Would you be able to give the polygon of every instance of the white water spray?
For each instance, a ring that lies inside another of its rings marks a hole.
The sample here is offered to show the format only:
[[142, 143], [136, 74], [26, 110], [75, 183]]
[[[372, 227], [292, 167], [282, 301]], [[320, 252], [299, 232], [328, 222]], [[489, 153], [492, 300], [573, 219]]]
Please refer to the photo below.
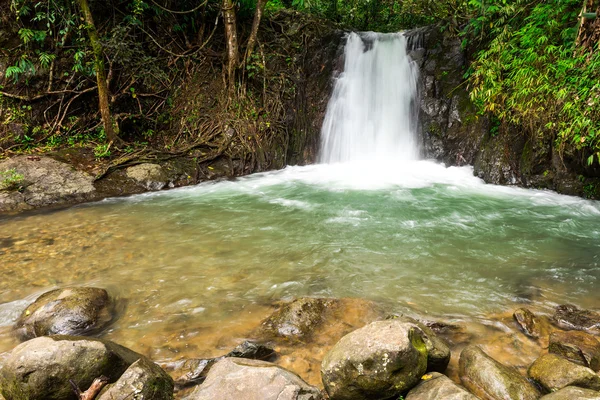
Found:
[[372, 162], [383, 163], [412, 161], [418, 158], [418, 148], [412, 120], [411, 103], [415, 98], [417, 91], [418, 67], [412, 62], [407, 54], [406, 38], [401, 34], [383, 34], [370, 32], [361, 34], [353, 33], [349, 34], [345, 48], [345, 63], [344, 70], [337, 80], [328, 107], [321, 134], [322, 139], [320, 157], [320, 161], [326, 163], [353, 162]]

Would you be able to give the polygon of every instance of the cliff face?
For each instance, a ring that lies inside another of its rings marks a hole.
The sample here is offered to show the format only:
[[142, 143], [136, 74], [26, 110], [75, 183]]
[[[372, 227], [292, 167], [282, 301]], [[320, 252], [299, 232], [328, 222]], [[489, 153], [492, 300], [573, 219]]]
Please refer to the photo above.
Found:
[[600, 198], [600, 175], [597, 170], [585, 166], [585, 155], [558, 151], [549, 133], [537, 136], [526, 134], [524, 129], [500, 123], [478, 113], [470, 100], [465, 81], [463, 77], [467, 69], [467, 58], [459, 39], [442, 32], [436, 27], [426, 27], [407, 32], [412, 58], [420, 65], [420, 97], [416, 106], [419, 117], [418, 129], [422, 142], [423, 157], [439, 160], [449, 166], [472, 164], [476, 175], [489, 183], [556, 190], [560, 193], [595, 198]]

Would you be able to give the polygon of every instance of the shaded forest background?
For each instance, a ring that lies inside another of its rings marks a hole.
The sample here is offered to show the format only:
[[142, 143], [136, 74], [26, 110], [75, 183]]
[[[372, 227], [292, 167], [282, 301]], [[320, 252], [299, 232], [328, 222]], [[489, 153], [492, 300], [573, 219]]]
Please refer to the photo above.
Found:
[[242, 172], [252, 172], [301, 161], [303, 141], [294, 139], [303, 131], [290, 129], [289, 118], [302, 118], [298, 101], [301, 69], [306, 68], [309, 40], [320, 37], [326, 40], [333, 30], [369, 30], [389, 32], [433, 24], [442, 31], [460, 37], [470, 59], [464, 82], [480, 113], [491, 117], [491, 135], [501, 135], [507, 126], [518, 126], [524, 135], [553, 141], [559, 150], [577, 154], [583, 165], [596, 166], [600, 157], [600, 25], [598, 0], [408, 0], [404, 1], [342, 0], [203, 0], [76, 0], [0, 0], [0, 153], [4, 156], [21, 153], [49, 151], [66, 147], [88, 148], [96, 160], [109, 160], [114, 164], [191, 153], [202, 162], [224, 156], [238, 161]]

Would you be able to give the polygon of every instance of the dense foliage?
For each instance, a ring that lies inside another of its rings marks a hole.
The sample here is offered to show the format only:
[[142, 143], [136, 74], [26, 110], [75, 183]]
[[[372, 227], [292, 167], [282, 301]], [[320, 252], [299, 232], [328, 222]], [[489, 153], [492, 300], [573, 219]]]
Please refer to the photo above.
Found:
[[534, 135], [554, 135], [559, 147], [572, 146], [577, 149], [586, 148], [593, 153], [588, 159], [589, 164], [600, 156], [600, 53], [597, 46], [590, 48], [580, 47], [576, 42], [578, 34], [578, 23], [582, 5], [580, 0], [538, 0], [534, 1], [516, 0], [493, 0], [482, 3], [480, 12], [468, 25], [471, 40], [478, 40], [482, 48], [477, 54], [471, 68], [470, 82], [472, 86], [471, 97], [483, 111], [490, 112], [500, 120], [522, 126]]

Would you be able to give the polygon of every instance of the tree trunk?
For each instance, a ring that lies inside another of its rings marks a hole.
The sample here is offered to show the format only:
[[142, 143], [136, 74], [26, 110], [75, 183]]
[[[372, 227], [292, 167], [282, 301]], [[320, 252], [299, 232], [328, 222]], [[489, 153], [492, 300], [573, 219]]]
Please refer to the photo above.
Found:
[[234, 94], [235, 90], [235, 73], [238, 65], [239, 55], [236, 20], [236, 15], [233, 0], [223, 0], [223, 13], [227, 46], [228, 63], [227, 68], [227, 83], [230, 96]]
[[246, 63], [249, 63], [250, 59], [256, 43], [257, 39], [258, 32], [261, 20], [267, 0], [258, 0], [257, 3], [251, 33], [248, 42], [245, 59]]
[[118, 135], [118, 128], [112, 118], [109, 105], [109, 96], [105, 70], [103, 51], [89, 6], [87, 0], [77, 0], [87, 26], [87, 30], [91, 45], [93, 50], [95, 70], [96, 74], [99, 99], [99, 107], [102, 119], [107, 140], [111, 142], [119, 140]]

